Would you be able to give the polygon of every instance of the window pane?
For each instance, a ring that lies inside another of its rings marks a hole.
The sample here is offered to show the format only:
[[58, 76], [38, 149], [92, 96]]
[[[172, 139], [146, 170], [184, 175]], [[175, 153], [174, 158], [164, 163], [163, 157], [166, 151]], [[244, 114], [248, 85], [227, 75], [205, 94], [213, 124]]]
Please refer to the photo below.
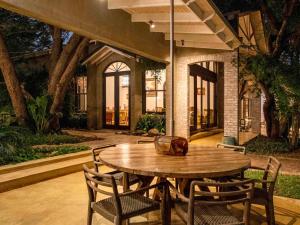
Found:
[[145, 87], [146, 91], [150, 90], [154, 90], [156, 89], [155, 84], [155, 77], [153, 73], [151, 72], [153, 71], [148, 70], [147, 72], [146, 70], [145, 83]]
[[194, 126], [194, 77], [192, 76], [190, 76], [190, 83], [189, 100], [189, 112], [190, 122], [190, 126]]
[[129, 124], [129, 106], [129, 77], [128, 75], [124, 75], [119, 77], [119, 125], [124, 126], [128, 126]]
[[87, 111], [87, 77], [85, 76], [81, 76], [76, 78], [76, 109], [81, 112], [86, 111]]
[[157, 90], [165, 90], [166, 74], [166, 70], [160, 70], [160, 72], [161, 73], [157, 74], [157, 78], [156, 80], [157, 82], [157, 87], [156, 85]]
[[202, 102], [203, 106], [202, 117], [202, 126], [200, 127], [205, 128], [207, 127], [208, 113], [208, 106], [207, 97], [208, 95], [207, 90], [208, 92], [207, 88], [208, 82], [204, 80], [202, 80]]
[[201, 115], [201, 97], [203, 93], [202, 93], [203, 91], [201, 87], [201, 77], [197, 77], [197, 129], [201, 128], [201, 118], [202, 120]]
[[215, 92], [215, 84], [211, 82], [210, 83], [210, 124], [212, 124], [213, 126], [214, 122], [214, 116], [215, 112], [214, 114], [215, 110], [214, 108]]
[[165, 112], [164, 99], [164, 91], [158, 91], [157, 94], [157, 103], [156, 112], [163, 113], [161, 112]]
[[146, 111], [149, 112], [155, 112], [156, 110], [156, 91], [147, 91], [146, 94]]
[[113, 76], [108, 76], [110, 77], [106, 77], [106, 124], [109, 125], [114, 125], [115, 123], [115, 101], [114, 97], [115, 89], [114, 81], [115, 77]]

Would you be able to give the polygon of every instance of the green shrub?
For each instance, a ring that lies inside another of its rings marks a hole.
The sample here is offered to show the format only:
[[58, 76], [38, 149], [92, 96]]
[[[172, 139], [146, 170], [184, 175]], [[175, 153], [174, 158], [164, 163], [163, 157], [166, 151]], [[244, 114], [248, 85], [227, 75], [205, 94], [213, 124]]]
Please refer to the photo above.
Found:
[[[40, 154], [44, 151], [48, 152], [51, 146], [46, 147], [45, 146], [46, 150], [42, 150], [45, 148], [33, 148], [30, 146], [37, 145], [55, 145], [69, 143], [77, 143], [83, 141], [80, 137], [65, 135], [49, 134], [51, 135], [41, 134], [37, 135], [33, 133], [30, 129], [21, 127], [5, 126], [0, 126], [0, 165], [15, 163], [36, 159], [50, 155], [65, 154], [71, 152], [82, 151], [82, 146], [76, 147], [58, 146], [56, 150], [53, 150], [51, 154]], [[53, 152], [57, 152], [55, 154]]]
[[1, 154], [0, 157], [0, 165], [4, 165], [14, 163], [18, 163], [36, 159], [38, 159], [55, 156], [71, 153], [79, 152], [82, 151], [87, 150], [90, 148], [87, 146], [57, 146], [53, 147], [49, 146], [48, 147], [34, 148], [30, 147], [20, 148], [16, 148], [9, 157], [6, 156]]
[[50, 134], [48, 135], [39, 134], [37, 135], [33, 135], [27, 136], [26, 135], [25, 140], [27, 144], [32, 146], [35, 145], [57, 145], [62, 144], [77, 143], [81, 141], [79, 137], [67, 135]]
[[29, 100], [27, 103], [27, 107], [29, 114], [31, 118], [34, 123], [34, 129], [36, 133], [41, 134], [41, 133], [45, 133], [48, 131], [49, 123], [48, 123], [50, 115], [49, 112], [48, 105], [49, 101], [49, 97], [46, 95], [42, 96], [35, 97], [37, 98], [35, 99]]
[[287, 141], [282, 139], [273, 140], [273, 139], [268, 138], [265, 136], [257, 136], [257, 137], [251, 140], [244, 145], [246, 147], [246, 151], [249, 152], [255, 152], [261, 154], [265, 154], [284, 153], [289, 152], [289, 145]]
[[87, 127], [87, 114], [85, 113], [75, 113], [77, 114], [72, 114], [68, 117], [63, 119], [61, 122], [62, 127], [72, 128], [81, 129], [86, 129]]
[[155, 128], [161, 133], [165, 133], [166, 127], [166, 120], [164, 115], [154, 114], [149, 114], [145, 113], [147, 114], [142, 115], [139, 119], [136, 126], [136, 130], [144, 130], [142, 131], [147, 132], [151, 129]]

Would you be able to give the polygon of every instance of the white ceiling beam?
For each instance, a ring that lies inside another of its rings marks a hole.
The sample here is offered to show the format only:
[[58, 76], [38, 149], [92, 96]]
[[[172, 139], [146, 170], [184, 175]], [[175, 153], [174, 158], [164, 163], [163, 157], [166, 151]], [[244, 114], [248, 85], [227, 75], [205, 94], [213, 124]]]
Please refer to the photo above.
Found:
[[[132, 22], [144, 22], [148, 23], [149, 21], [153, 21], [154, 23], [159, 22], [165, 23], [170, 21], [170, 17], [169, 13], [138, 13], [136, 14], [132, 14], [131, 18], [132, 20]], [[177, 13], [179, 12], [175, 13], [175, 19], [174, 17], [175, 22], [200, 22], [199, 18], [193, 13]]]
[[[170, 0], [108, 0], [108, 9], [125, 9], [136, 8], [153, 7], [170, 6]], [[174, 0], [174, 1], [175, 6], [179, 6], [184, 5], [186, 4], [181, 0]]]
[[[201, 23], [185, 24], [179, 23], [175, 23], [174, 30], [175, 33], [186, 33], [205, 34], [213, 34], [213, 32], [204, 24], [200, 22]], [[158, 32], [167, 33], [170, 31], [170, 27], [169, 23], [155, 23], [155, 27], [150, 29], [151, 32]]]
[[204, 42], [199, 42], [183, 41], [176, 41], [176, 46], [179, 47], [197, 48], [210, 49], [228, 50], [231, 50], [231, 48], [227, 45], [224, 43], [219, 42], [221, 43]]
[[[176, 34], [175, 32], [174, 36], [174, 40], [179, 41], [183, 41], [181, 40], [194, 42], [213, 43], [224, 43], [214, 34]], [[167, 32], [165, 35], [165, 40], [170, 40], [169, 34]]]

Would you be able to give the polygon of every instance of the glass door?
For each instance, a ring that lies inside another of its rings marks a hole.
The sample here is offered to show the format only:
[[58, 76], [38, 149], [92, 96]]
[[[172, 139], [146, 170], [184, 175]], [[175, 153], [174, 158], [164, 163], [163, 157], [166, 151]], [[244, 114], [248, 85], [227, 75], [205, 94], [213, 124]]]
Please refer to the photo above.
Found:
[[130, 91], [129, 92], [130, 80], [130, 71], [129, 67], [125, 64], [121, 62], [115, 62], [109, 66], [106, 70], [104, 74], [104, 127], [109, 128], [125, 129], [129, 128], [130, 118], [129, 107], [130, 109], [129, 99], [130, 99], [129, 95]]
[[121, 75], [123, 76], [119, 76], [119, 110], [118, 114], [119, 122], [119, 126], [123, 126], [128, 127], [129, 125], [129, 75]]
[[193, 130], [200, 130], [210, 128], [216, 126], [216, 92], [215, 87], [217, 83], [203, 79], [200, 75], [190, 75], [190, 81], [189, 88], [190, 86], [189, 93], [190, 91], [189, 102], [190, 128], [193, 132]]

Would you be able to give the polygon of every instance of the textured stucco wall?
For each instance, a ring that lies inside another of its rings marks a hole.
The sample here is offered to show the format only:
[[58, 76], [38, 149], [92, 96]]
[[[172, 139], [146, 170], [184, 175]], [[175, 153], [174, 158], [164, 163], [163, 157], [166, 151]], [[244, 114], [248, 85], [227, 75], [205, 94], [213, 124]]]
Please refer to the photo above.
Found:
[[[236, 60], [237, 52], [228, 52], [194, 49], [190, 49], [187, 48], [183, 49], [177, 49], [175, 59], [175, 92], [174, 96], [175, 100], [175, 135], [190, 138], [189, 119], [189, 64], [202, 61], [215, 61], [224, 62], [224, 136], [234, 136], [238, 141], [238, 132], [239, 110], [238, 103], [239, 105], [238, 92], [238, 70], [232, 60]], [[167, 134], [170, 134], [171, 123], [170, 118], [171, 110], [170, 106], [171, 86], [171, 79], [167, 79]], [[167, 77], [171, 75], [168, 72]]]

